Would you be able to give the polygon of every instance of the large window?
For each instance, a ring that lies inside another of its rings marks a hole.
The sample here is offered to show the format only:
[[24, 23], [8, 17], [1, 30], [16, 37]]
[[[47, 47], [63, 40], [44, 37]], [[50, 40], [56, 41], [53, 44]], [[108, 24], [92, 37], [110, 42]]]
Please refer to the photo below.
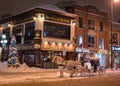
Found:
[[69, 25], [65, 25], [53, 23], [45, 22], [44, 25], [44, 32], [43, 36], [46, 37], [58, 38], [63, 39], [70, 39], [70, 26]]
[[95, 37], [91, 35], [88, 35], [88, 47], [95, 47]]
[[35, 27], [35, 22], [29, 22], [31, 23], [27, 23], [25, 26], [25, 43], [29, 43], [30, 41], [34, 39], [35, 33], [34, 31]]
[[88, 20], [88, 29], [93, 30], [95, 30], [95, 20], [89, 19]]
[[23, 25], [19, 25], [14, 27], [13, 28], [13, 35], [15, 35], [16, 39], [16, 44], [20, 44], [21, 42], [21, 38], [23, 35], [23, 30], [24, 26]]

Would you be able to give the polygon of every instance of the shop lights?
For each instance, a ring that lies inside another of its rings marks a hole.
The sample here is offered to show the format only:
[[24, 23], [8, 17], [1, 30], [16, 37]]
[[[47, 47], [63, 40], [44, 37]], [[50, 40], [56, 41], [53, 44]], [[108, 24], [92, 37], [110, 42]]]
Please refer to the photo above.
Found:
[[8, 23], [8, 27], [11, 27], [12, 25], [12, 23]]
[[73, 46], [73, 44], [69, 44], [69, 46]]
[[37, 18], [38, 17], [34, 16], [33, 19], [36, 20]]
[[45, 41], [44, 44], [48, 44], [48, 41]]
[[64, 46], [67, 46], [67, 44], [64, 44]]
[[58, 45], [62, 45], [62, 43], [58, 43]]
[[73, 27], [74, 26], [76, 25], [76, 24], [74, 20], [72, 22]]
[[44, 20], [44, 15], [41, 15], [41, 20]]
[[52, 45], [55, 45], [55, 42], [53, 42]]

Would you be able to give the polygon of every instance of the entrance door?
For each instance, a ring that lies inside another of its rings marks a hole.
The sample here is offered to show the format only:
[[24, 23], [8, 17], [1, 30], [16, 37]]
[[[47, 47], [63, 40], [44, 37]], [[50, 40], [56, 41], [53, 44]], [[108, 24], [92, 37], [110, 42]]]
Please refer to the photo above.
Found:
[[97, 54], [97, 55], [100, 59], [100, 66], [106, 67], [106, 63], [105, 59], [106, 55], [104, 54]]
[[100, 59], [100, 65], [104, 67], [106, 67], [105, 60], [106, 55], [105, 54], [101, 54]]

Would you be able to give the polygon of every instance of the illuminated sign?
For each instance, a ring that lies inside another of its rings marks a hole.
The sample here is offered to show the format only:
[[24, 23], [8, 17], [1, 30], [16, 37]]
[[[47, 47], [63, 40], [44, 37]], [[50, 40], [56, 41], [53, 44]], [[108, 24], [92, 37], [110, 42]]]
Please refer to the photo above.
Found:
[[120, 46], [115, 46], [111, 49], [114, 51], [120, 52]]
[[34, 44], [34, 48], [37, 49], [41, 48], [40, 47], [40, 44]]
[[71, 22], [71, 20], [67, 18], [58, 16], [49, 15], [45, 15], [45, 19], [48, 20], [59, 22], [64, 23], [70, 24]]

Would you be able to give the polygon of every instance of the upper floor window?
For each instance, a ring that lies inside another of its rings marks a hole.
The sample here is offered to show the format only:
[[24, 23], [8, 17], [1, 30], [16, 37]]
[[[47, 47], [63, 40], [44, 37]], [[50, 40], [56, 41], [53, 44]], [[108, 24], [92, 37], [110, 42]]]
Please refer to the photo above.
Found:
[[29, 43], [30, 41], [34, 39], [35, 33], [34, 31], [35, 27], [35, 22], [29, 22], [31, 23], [26, 23], [25, 28], [25, 43]]
[[100, 31], [103, 31], [103, 22], [101, 22], [99, 23]]
[[88, 20], [88, 29], [93, 30], [95, 30], [95, 20], [89, 19]]
[[95, 47], [95, 37], [91, 35], [88, 35], [88, 47]]
[[82, 28], [83, 28], [83, 18], [81, 17], [79, 17], [79, 27]]
[[14, 27], [13, 28], [13, 35], [15, 35], [16, 39], [16, 44], [20, 44], [21, 42], [21, 38], [23, 35], [23, 30], [24, 26], [23, 25], [19, 25]]

